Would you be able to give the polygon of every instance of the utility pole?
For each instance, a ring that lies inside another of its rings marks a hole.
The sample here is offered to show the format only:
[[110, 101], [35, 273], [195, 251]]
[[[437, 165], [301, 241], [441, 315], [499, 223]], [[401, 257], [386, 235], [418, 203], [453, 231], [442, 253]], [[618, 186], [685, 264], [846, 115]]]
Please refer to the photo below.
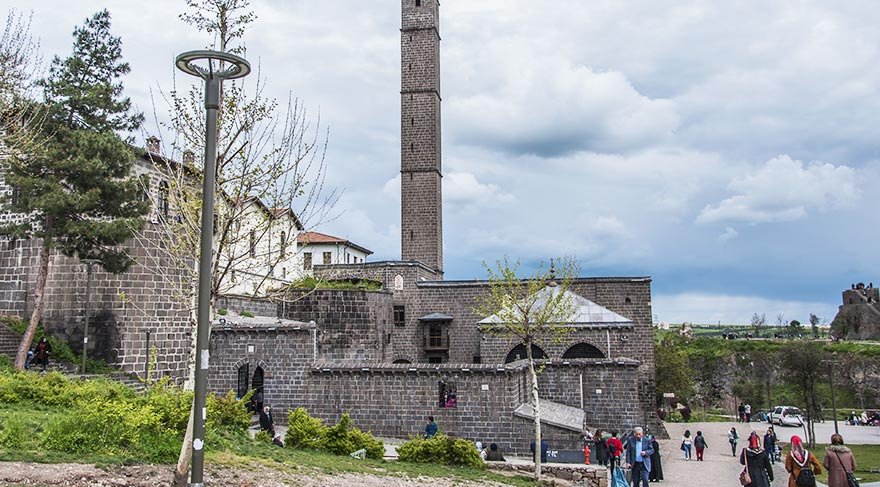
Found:
[[86, 305], [84, 321], [84, 330], [82, 356], [82, 362], [81, 373], [86, 375], [86, 366], [89, 328], [90, 308], [90, 297], [93, 269], [93, 265], [101, 262], [97, 259], [88, 258], [80, 260], [87, 265]]
[[[220, 103], [220, 93], [223, 80], [240, 78], [250, 73], [251, 69], [249, 63], [241, 57], [229, 53], [207, 50], [185, 52], [178, 55], [175, 61], [177, 68], [188, 74], [201, 78], [205, 81], [206, 137], [203, 183], [197, 315], [195, 386], [193, 404], [194, 415], [193, 420], [192, 457], [190, 483], [191, 487], [203, 487], [207, 381], [209, 365], [209, 351], [211, 283], [213, 222], [214, 218], [214, 199], [216, 172], [217, 114]], [[196, 61], [206, 63], [207, 66], [195, 65]]]

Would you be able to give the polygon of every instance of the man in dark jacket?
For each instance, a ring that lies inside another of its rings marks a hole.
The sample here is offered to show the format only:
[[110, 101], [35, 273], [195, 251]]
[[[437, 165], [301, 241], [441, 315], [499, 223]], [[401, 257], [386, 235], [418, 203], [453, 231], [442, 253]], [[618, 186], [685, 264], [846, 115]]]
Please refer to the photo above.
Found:
[[777, 438], [774, 431], [773, 427], [769, 427], [767, 431], [763, 438], [763, 446], [766, 453], [771, 464], [775, 463], [775, 454]]
[[640, 481], [642, 487], [649, 487], [649, 474], [651, 470], [651, 456], [654, 452], [651, 441], [645, 437], [642, 428], [638, 427], [633, 429], [633, 436], [628, 438], [625, 447], [627, 464], [631, 467], [633, 486], [637, 487]]
[[272, 416], [270, 407], [268, 405], [263, 407], [263, 409], [260, 413], [260, 419], [259, 417], [261, 431], [267, 431], [270, 437], [274, 439], [275, 435], [275, 428], [274, 419]]

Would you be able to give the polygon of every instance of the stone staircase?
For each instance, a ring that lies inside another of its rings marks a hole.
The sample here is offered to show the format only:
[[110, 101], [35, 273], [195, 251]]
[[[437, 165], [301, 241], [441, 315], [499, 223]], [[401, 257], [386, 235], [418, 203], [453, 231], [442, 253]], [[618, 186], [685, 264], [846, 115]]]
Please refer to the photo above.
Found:
[[17, 352], [21, 339], [20, 335], [11, 330], [6, 324], [0, 324], [0, 355], [11, 357], [14, 357]]

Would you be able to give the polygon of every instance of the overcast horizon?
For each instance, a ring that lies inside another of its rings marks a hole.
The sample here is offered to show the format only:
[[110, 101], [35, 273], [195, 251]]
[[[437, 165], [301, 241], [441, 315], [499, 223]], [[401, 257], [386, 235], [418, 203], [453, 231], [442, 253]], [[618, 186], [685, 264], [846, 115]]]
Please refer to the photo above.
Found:
[[[830, 323], [849, 284], [874, 281], [878, 268], [873, 252], [879, 229], [874, 202], [880, 173], [876, 140], [880, 103], [880, 14], [865, 1], [831, 6], [819, 1], [781, 2], [653, 2], [494, 0], [444, 0], [440, 6], [445, 277], [453, 279], [485, 279], [482, 263], [507, 255], [522, 261], [525, 273], [538, 261], [568, 254], [579, 259], [582, 276], [651, 276], [655, 320], [676, 323], [747, 323], [753, 313], [764, 313], [772, 325], [778, 314], [807, 323], [811, 312]], [[344, 237], [374, 251], [371, 261], [400, 258], [400, 0], [315, 2], [311, 1], [251, 0], [258, 18], [245, 36], [246, 56], [266, 80], [266, 92], [284, 102], [290, 92], [329, 128], [327, 183], [344, 191], [338, 205], [339, 217], [313, 230]], [[185, 1], [113, 2], [44, 0], [39, 2], [0, 0], [0, 7], [33, 13], [31, 34], [39, 40], [44, 61], [70, 55], [73, 29], [105, 6], [133, 71], [124, 79], [125, 93], [147, 117], [146, 133], [159, 133], [152, 113], [159, 91], [196, 82], [174, 73], [173, 59], [180, 52], [207, 47], [211, 39], [179, 20]], [[155, 113], [162, 120], [168, 112], [160, 100]]]

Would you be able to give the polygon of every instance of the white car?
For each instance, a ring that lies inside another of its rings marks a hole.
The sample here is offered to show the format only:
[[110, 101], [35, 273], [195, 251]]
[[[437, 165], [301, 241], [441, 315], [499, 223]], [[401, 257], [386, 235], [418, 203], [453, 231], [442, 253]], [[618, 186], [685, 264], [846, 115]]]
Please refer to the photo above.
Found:
[[770, 412], [769, 421], [772, 424], [777, 424], [781, 426], [801, 426], [804, 424], [801, 412], [798, 408], [789, 406], [777, 406]]

